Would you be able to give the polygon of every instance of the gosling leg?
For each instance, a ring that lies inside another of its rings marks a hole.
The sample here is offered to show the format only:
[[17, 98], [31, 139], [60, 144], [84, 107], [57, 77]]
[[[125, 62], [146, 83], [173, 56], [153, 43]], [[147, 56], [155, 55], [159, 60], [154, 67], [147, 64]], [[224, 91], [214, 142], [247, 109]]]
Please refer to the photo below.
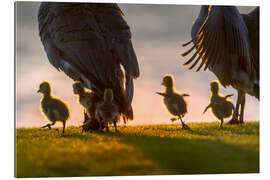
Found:
[[182, 116], [179, 116], [180, 122], [181, 120], [182, 128], [183, 129], [190, 129], [189, 126], [186, 125], [183, 121], [181, 117]]
[[41, 128], [45, 128], [48, 127], [48, 129], [52, 129], [51, 128], [50, 126], [52, 125], [48, 123], [48, 124], [41, 127]]
[[48, 123], [47, 125], [41, 127], [41, 128], [45, 128], [48, 127], [48, 129], [51, 129], [51, 125], [52, 126], [57, 122], [52, 122], [52, 124]]
[[223, 118], [220, 119], [221, 121], [219, 128], [222, 129], [223, 127], [223, 122], [224, 122]]

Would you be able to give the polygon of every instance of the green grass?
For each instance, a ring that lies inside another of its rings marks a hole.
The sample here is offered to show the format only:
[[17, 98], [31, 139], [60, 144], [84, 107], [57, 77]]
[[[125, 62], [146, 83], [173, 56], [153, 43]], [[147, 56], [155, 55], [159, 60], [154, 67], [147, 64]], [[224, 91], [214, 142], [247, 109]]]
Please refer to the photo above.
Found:
[[80, 128], [76, 127], [68, 127], [65, 135], [58, 134], [55, 130], [33, 129], [16, 129], [16, 145], [17, 149], [16, 174], [17, 177], [44, 177], [89, 176], [122, 175], [155, 175], [178, 174], [219, 173], [259, 173], [259, 122], [253, 122], [240, 125], [225, 125], [223, 129], [218, 129], [218, 123], [188, 124], [193, 131], [181, 130], [179, 125], [130, 126], [125, 127], [123, 126], [119, 127], [119, 133], [114, 133], [113, 127], [110, 133], [92, 133], [86, 132], [82, 133]]

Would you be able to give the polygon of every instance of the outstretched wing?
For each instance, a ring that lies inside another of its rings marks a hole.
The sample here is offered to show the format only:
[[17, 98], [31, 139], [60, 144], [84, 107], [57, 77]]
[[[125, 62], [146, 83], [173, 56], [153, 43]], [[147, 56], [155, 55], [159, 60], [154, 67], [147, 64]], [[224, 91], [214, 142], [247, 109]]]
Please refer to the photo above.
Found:
[[155, 93], [164, 97], [169, 97], [170, 95], [165, 93], [157, 92]]
[[[49, 60], [54, 67], [63, 71], [74, 80], [80, 80], [84, 82], [86, 86], [102, 96], [105, 88], [112, 88], [115, 95], [115, 99], [123, 113], [132, 118], [132, 114], [127, 112], [131, 107], [131, 102], [133, 95], [133, 78], [139, 77], [139, 69], [136, 56], [131, 43], [129, 27], [122, 17], [120, 8], [115, 4], [75, 3], [42, 3], [39, 10], [39, 26], [40, 36]], [[127, 81], [124, 86], [124, 73], [121, 69], [122, 64], [124, 68]]]
[[[215, 66], [226, 60], [227, 55], [232, 54], [237, 56], [240, 64], [245, 68], [247, 72], [252, 72], [252, 56], [250, 52], [249, 40], [248, 35], [248, 30], [242, 17], [239, 12], [237, 8], [232, 6], [209, 6], [208, 15], [206, 19], [201, 27], [197, 33], [195, 39], [192, 41], [196, 43], [194, 45], [191, 49], [195, 47], [196, 51], [193, 55], [184, 65], [187, 65], [193, 62], [190, 68], [191, 69], [200, 61], [201, 61], [197, 71], [201, 69], [203, 65], [205, 65], [204, 69], [205, 71], [208, 67], [215, 68]], [[190, 49], [187, 53], [183, 53], [183, 57], [188, 54], [192, 51]]]

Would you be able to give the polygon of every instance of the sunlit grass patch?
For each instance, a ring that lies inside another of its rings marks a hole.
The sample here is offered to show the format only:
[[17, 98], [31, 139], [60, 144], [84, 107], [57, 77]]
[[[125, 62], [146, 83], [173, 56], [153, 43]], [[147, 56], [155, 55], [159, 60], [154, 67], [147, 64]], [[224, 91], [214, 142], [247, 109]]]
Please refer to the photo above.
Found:
[[131, 175], [154, 174], [182, 174], [205, 173], [254, 173], [259, 172], [259, 122], [254, 122], [241, 125], [225, 125], [223, 129], [219, 129], [217, 123], [189, 124], [192, 130], [182, 130], [180, 125], [128, 126], [119, 126], [119, 133], [115, 133], [112, 127], [110, 133], [94, 133], [86, 132], [82, 133], [80, 128], [76, 127], [68, 127], [64, 136], [54, 130], [34, 129], [17, 129], [16, 134], [17, 160], [16, 177], [23, 177], [81, 176], [112, 175]]

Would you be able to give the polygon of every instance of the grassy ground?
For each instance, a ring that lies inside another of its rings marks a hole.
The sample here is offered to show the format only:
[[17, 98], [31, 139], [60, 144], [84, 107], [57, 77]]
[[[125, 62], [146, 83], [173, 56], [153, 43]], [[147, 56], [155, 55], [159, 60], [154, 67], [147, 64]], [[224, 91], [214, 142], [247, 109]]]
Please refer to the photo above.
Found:
[[259, 122], [254, 122], [241, 125], [225, 125], [223, 129], [218, 129], [218, 124], [214, 123], [194, 124], [189, 124], [193, 131], [181, 130], [179, 125], [134, 126], [119, 127], [119, 133], [114, 133], [113, 129], [108, 133], [90, 133], [86, 132], [82, 133], [80, 128], [74, 127], [67, 128], [66, 135], [60, 135], [55, 130], [33, 129], [16, 129], [16, 135], [17, 139], [16, 144], [17, 149], [16, 176], [20, 177], [85, 176], [113, 175], [174, 174], [213, 173], [255, 173], [259, 172]]

